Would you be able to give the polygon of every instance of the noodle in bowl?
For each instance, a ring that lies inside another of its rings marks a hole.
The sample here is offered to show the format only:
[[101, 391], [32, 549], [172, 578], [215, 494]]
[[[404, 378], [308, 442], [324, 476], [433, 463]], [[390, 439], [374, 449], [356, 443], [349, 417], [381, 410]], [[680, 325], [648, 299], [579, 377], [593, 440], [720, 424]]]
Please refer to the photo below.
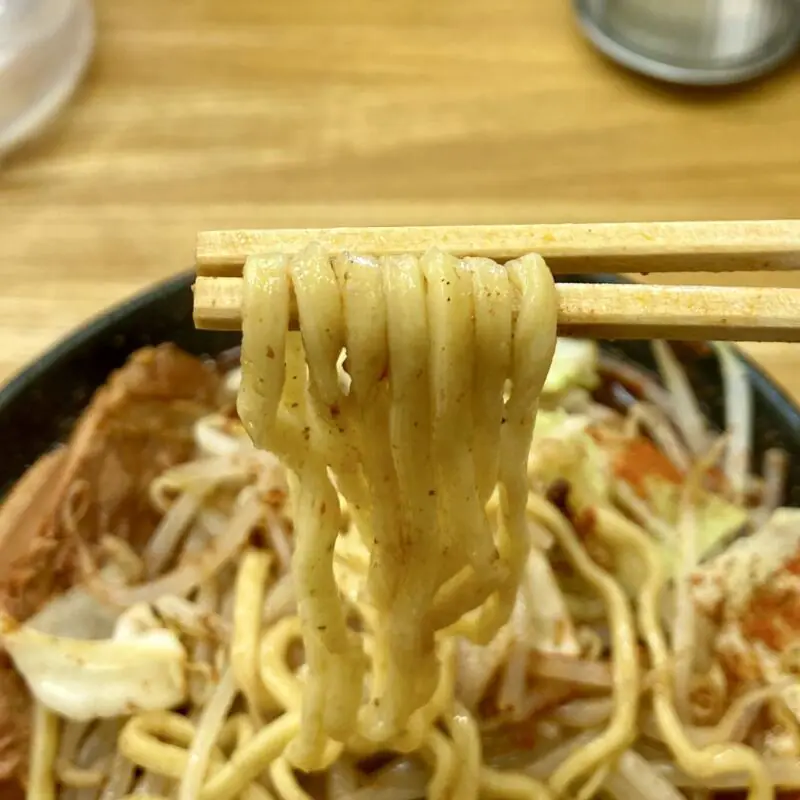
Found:
[[[1, 637], [9, 658], [0, 683], [0, 762], [5, 777], [35, 798], [240, 798], [413, 800], [417, 798], [714, 798], [733, 791], [758, 800], [800, 792], [800, 709], [795, 656], [800, 634], [800, 517], [782, 504], [786, 463], [781, 451], [767, 451], [760, 477], [752, 468], [752, 394], [748, 377], [728, 346], [715, 346], [724, 382], [726, 427], [722, 435], [706, 420], [671, 347], [654, 344], [661, 381], [583, 341], [559, 341], [550, 364], [549, 277], [535, 261], [508, 270], [539, 301], [530, 333], [501, 300], [484, 319], [508, 313], [508, 324], [464, 335], [480, 297], [475, 287], [497, 278], [488, 264], [470, 264], [460, 300], [430, 299], [430, 286], [463, 277], [458, 266], [433, 258], [406, 263], [406, 300], [426, 306], [414, 317], [387, 287], [376, 287], [368, 260], [340, 264], [309, 250], [303, 263], [271, 264], [299, 298], [302, 340], [277, 313], [268, 331], [245, 323], [243, 366], [198, 360], [169, 345], [138, 352], [95, 398], [66, 446], [42, 458], [12, 493], [0, 512]], [[303, 322], [303, 291], [353, 280], [350, 315], [307, 294], [314, 324]], [[379, 289], [387, 301], [385, 350], [369, 351]], [[512, 420], [514, 390], [534, 386], [505, 445], [500, 432]], [[466, 415], [456, 402], [438, 408], [434, 387], [487, 412]], [[514, 366], [515, 340], [547, 375]], [[515, 496], [514, 446], [522, 442], [524, 490]], [[440, 333], [413, 334], [412, 322], [442, 318]], [[426, 496], [410, 511], [402, 509], [416, 477]], [[383, 501], [374, 497], [381, 468], [395, 482]], [[472, 468], [461, 488], [440, 464]], [[456, 518], [458, 541], [429, 534]], [[392, 336], [419, 343], [416, 363], [405, 344], [392, 351]], [[254, 309], [282, 309], [253, 290]], [[412, 553], [399, 571], [399, 542]], [[407, 396], [393, 395], [399, 374]], [[440, 444], [421, 460], [426, 441]], [[449, 347], [439, 363], [428, 354]]]

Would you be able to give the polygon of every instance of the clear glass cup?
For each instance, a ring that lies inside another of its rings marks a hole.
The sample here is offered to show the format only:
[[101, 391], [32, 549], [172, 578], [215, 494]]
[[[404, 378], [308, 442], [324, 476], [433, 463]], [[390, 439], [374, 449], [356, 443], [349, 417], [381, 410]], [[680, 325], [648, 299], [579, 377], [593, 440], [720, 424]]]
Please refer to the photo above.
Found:
[[72, 94], [82, 75], [91, 55], [94, 44], [94, 19], [90, 0], [0, 0], [0, 155], [35, 134], [60, 111]]

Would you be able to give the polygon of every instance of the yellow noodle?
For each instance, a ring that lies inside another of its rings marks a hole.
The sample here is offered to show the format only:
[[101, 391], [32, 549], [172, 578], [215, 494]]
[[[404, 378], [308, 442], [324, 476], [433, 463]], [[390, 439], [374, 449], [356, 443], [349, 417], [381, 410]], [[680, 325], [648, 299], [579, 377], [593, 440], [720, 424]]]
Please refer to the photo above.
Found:
[[414, 712], [408, 722], [407, 730], [390, 742], [392, 748], [402, 752], [412, 752], [420, 748], [431, 727], [439, 717], [447, 714], [454, 701], [456, 677], [456, 641], [452, 637], [441, 641], [438, 652], [440, 662], [439, 679], [433, 695], [426, 705]]
[[[263, 727], [241, 748], [236, 750], [228, 761], [205, 784], [200, 800], [229, 800], [237, 795], [252, 781], [256, 780], [262, 770], [283, 753], [287, 745], [298, 733], [300, 726], [300, 716], [294, 713], [287, 713]], [[341, 752], [341, 747], [330, 743], [326, 746], [323, 756], [324, 769], [334, 762]]]
[[[314, 447], [320, 431], [309, 424], [306, 403], [332, 405], [338, 386], [336, 366], [341, 345], [335, 333], [341, 326], [341, 304], [331, 263], [318, 247], [311, 247], [288, 262], [278, 257], [245, 266], [246, 295], [243, 307], [243, 375], [239, 403], [240, 415], [257, 446], [268, 447], [282, 456], [295, 473], [292, 480], [295, 528], [294, 576], [298, 597], [298, 612], [304, 624], [304, 645], [310, 672], [303, 701], [303, 725], [290, 751], [292, 762], [306, 768], [319, 768], [324, 760], [326, 730], [342, 739], [355, 725], [361, 685], [361, 660], [357, 642], [347, 631], [333, 573], [333, 546], [341, 526], [338, 497], [328, 475], [325, 462]], [[287, 340], [289, 279], [290, 275], [301, 319], [302, 347], [295, 334]], [[310, 364], [307, 381], [302, 352]], [[264, 382], [273, 383], [270, 392], [264, 390]], [[337, 692], [326, 691], [327, 685], [336, 685]], [[283, 331], [274, 320], [282, 321]], [[305, 396], [306, 382], [310, 400]]]
[[674, 755], [679, 766], [689, 775], [702, 781], [721, 774], [743, 772], [751, 777], [748, 800], [771, 800], [773, 793], [768, 771], [762, 759], [751, 748], [735, 743], [719, 743], [700, 748], [695, 745], [685, 730], [673, 703], [671, 682], [668, 675], [669, 657], [664, 635], [659, 622], [659, 601], [664, 582], [662, 562], [656, 549], [645, 533], [634, 524], [614, 511], [598, 509], [597, 518], [598, 532], [611, 543], [636, 548], [646, 568], [638, 595], [638, 613], [639, 627], [648, 649], [656, 674], [656, 680], [652, 690], [654, 711], [664, 740]]
[[434, 727], [428, 733], [421, 752], [423, 756], [433, 769], [433, 773], [428, 786], [427, 796], [428, 800], [448, 800], [451, 795], [451, 789], [457, 768], [452, 742]]
[[[212, 751], [208, 777], [202, 789], [198, 800], [212, 800], [229, 799], [241, 794], [245, 800], [268, 800], [269, 794], [254, 781], [263, 767], [279, 754], [299, 726], [298, 716], [288, 718], [284, 715], [260, 730], [258, 735], [245, 747], [234, 752], [229, 760], [225, 760], [221, 751], [216, 746]], [[190, 746], [195, 734], [195, 727], [191, 721], [178, 714], [166, 712], [153, 712], [134, 717], [125, 725], [119, 739], [119, 751], [136, 765], [156, 774], [180, 780], [188, 765]], [[258, 760], [265, 755], [264, 762]]]
[[283, 618], [271, 626], [263, 635], [260, 652], [260, 677], [263, 684], [270, 693], [285, 710], [299, 712], [302, 705], [302, 685], [287, 663], [288, 649], [293, 642], [302, 639], [302, 627], [300, 618], [293, 616]]
[[228, 753], [238, 745], [238, 739], [242, 722], [249, 723], [249, 729], [253, 730], [253, 725], [252, 721], [246, 712], [238, 712], [227, 717], [219, 733], [216, 743], [220, 750], [224, 753]]
[[611, 761], [628, 747], [636, 737], [637, 714], [640, 688], [640, 680], [634, 619], [626, 597], [620, 585], [591, 559], [562, 515], [544, 499], [536, 497], [529, 502], [528, 507], [539, 521], [554, 535], [576, 569], [587, 582], [591, 584], [606, 602], [612, 639], [615, 706], [608, 726], [594, 741], [569, 756], [555, 771], [547, 782], [556, 794], [566, 794], [571, 785], [603, 763]]
[[506, 264], [511, 284], [521, 296], [520, 311], [514, 326], [512, 348], [511, 391], [505, 406], [500, 441], [500, 497], [503, 521], [498, 545], [502, 562], [509, 567], [509, 576], [504, 581], [496, 603], [486, 606], [478, 641], [487, 642], [499, 627], [507, 621], [513, 608], [520, 577], [526, 561], [529, 536], [526, 515], [526, 506], [528, 497], [527, 464], [539, 394], [544, 383], [555, 347], [556, 318], [558, 303], [552, 276], [540, 256], [530, 255]]
[[235, 737], [236, 735], [235, 745], [236, 749], [241, 748], [251, 741], [255, 733], [255, 728], [251, 719], [245, 714], [241, 714], [234, 716], [235, 724]]
[[106, 775], [105, 771], [94, 766], [85, 768], [73, 764], [59, 759], [56, 763], [55, 768], [55, 772], [58, 782], [64, 786], [81, 789], [88, 788], [95, 788], [101, 786], [106, 779]]
[[[400, 256], [381, 259], [380, 264], [386, 307], [387, 344], [391, 371], [387, 450], [396, 481], [395, 503], [398, 523], [394, 538], [377, 558], [399, 559], [420, 566], [407, 570], [399, 582], [400, 570], [396, 570], [392, 584], [381, 586], [387, 579], [380, 576], [380, 563], [373, 554], [369, 588], [377, 587], [379, 597], [387, 598], [397, 611], [394, 615], [382, 615], [375, 626], [386, 650], [385, 666], [374, 672], [371, 701], [380, 701], [388, 685], [397, 680], [402, 681], [387, 699], [393, 703], [402, 695], [407, 699], [404, 706], [391, 708], [383, 712], [398, 728], [411, 711], [429, 699], [436, 673], [434, 631], [425, 621], [413, 623], [413, 608], [425, 609], [431, 604], [438, 582], [435, 566], [438, 555], [436, 537], [431, 535], [438, 523], [436, 494], [438, 485], [434, 478], [431, 456], [431, 399], [428, 391], [429, 377], [428, 325], [424, 277], [417, 257]], [[381, 721], [381, 714], [366, 724], [374, 729]], [[405, 668], [409, 663], [416, 663], [413, 671]], [[365, 330], [361, 337], [368, 341], [369, 331]], [[373, 518], [373, 529], [379, 522]]]
[[[551, 798], [549, 789], [529, 777], [499, 773], [483, 765], [481, 739], [475, 719], [456, 701], [457, 633], [486, 644], [508, 622], [535, 529], [528, 517], [527, 463], [538, 400], [554, 349], [557, 299], [552, 278], [541, 257], [527, 256], [501, 267], [487, 259], [458, 259], [441, 252], [376, 258], [347, 254], [331, 257], [320, 245], [311, 245], [297, 254], [250, 257], [244, 268], [242, 375], [237, 410], [254, 445], [279, 456], [289, 473], [296, 613], [266, 625], [262, 616], [273, 553], [250, 543], [234, 571], [229, 565], [203, 584], [192, 602], [217, 615], [231, 641], [208, 638], [189, 626], [178, 626], [193, 678], [188, 711], [135, 714], [122, 725], [117, 756], [154, 779], [136, 784], [138, 792], [167, 792], [158, 781], [171, 782], [198, 800], [268, 800], [271, 785], [282, 800], [310, 800], [293, 771], [326, 769], [346, 751], [352, 759], [383, 751], [419, 754], [432, 768], [426, 795], [434, 800], [533, 797]], [[632, 696], [618, 695], [609, 727], [593, 744], [568, 758], [551, 779], [557, 791], [586, 790], [601, 761], [617, 753], [627, 718], [638, 701], [638, 667], [625, 634], [628, 610], [605, 575], [567, 534], [554, 532], [585, 578], [601, 593], [613, 621], [615, 683], [632, 674]], [[205, 484], [189, 516], [211, 520], [190, 532], [189, 550], [220, 526], [214, 520], [233, 496], [257, 516], [268, 513], [252, 453], [243, 463], [228, 455], [223, 474], [211, 458], [204, 463]], [[167, 516], [190, 492], [176, 473], [152, 489]], [[173, 542], [192, 520], [175, 517], [161, 529]], [[94, 787], [103, 773], [84, 769], [64, 776]], [[306, 663], [296, 671], [289, 664], [291, 646], [302, 639]], [[132, 555], [112, 543], [112, 557], [137, 568]], [[291, 302], [296, 303], [299, 332], [288, 331]], [[48, 775], [38, 760], [39, 780], [53, 783], [51, 757]]]
[[58, 718], [41, 703], [36, 700], [33, 704], [33, 720], [31, 742], [31, 751], [28, 778], [27, 796], [39, 800], [55, 800], [56, 796], [55, 775], [55, 762], [58, 750], [59, 734], [59, 725]]
[[473, 418], [482, 424], [476, 426], [473, 451], [479, 500], [484, 507], [496, 486], [499, 469], [500, 449], [500, 435], [504, 406], [504, 390], [510, 367], [512, 343], [512, 311], [508, 273], [505, 268], [488, 259], [478, 258], [465, 258], [462, 263], [471, 272], [475, 320], [475, 365], [480, 367], [474, 373]]
[[259, 646], [261, 631], [261, 616], [269, 573], [273, 560], [272, 554], [250, 547], [240, 558], [236, 580], [232, 635], [230, 649], [230, 662], [238, 686], [247, 699], [251, 712], [257, 715], [276, 710], [275, 702], [261, 683], [259, 673]]
[[[526, 464], [537, 400], [555, 344], [555, 293], [551, 274], [539, 257], [526, 257], [503, 268], [485, 260], [459, 261], [434, 249], [420, 259], [402, 255], [381, 260], [344, 254], [331, 259], [319, 245], [312, 245], [293, 257], [271, 256], [248, 260], [244, 272], [242, 383], [238, 410], [256, 445], [277, 452], [290, 468], [295, 528], [294, 568], [308, 673], [303, 690], [301, 732], [286, 754], [295, 766], [319, 769], [327, 736], [344, 743], [355, 731], [379, 745], [400, 737], [416, 711], [427, 705], [438, 682], [434, 633], [488, 601], [472, 633], [487, 642], [508, 618], [527, 549]], [[342, 525], [339, 502], [327, 469], [332, 469], [370, 552], [366, 591], [375, 615], [370, 701], [360, 710], [363, 664], [357, 639], [346, 629], [333, 571], [333, 549]], [[496, 537], [483, 506], [501, 477], [503, 522]], [[300, 336], [285, 333], [291, 290], [297, 302]], [[512, 291], [523, 296], [516, 322], [512, 323]], [[509, 399], [502, 402], [505, 380], [512, 382]], [[347, 382], [339, 373], [343, 351]]]
[[179, 780], [185, 771], [188, 760], [188, 747], [195, 736], [195, 727], [191, 721], [182, 715], [169, 712], [152, 712], [133, 717], [123, 728], [118, 741], [119, 751], [129, 760], [142, 768], [161, 775]]
[[313, 798], [302, 789], [298, 783], [290, 764], [285, 758], [281, 757], [272, 761], [269, 768], [269, 774], [273, 785], [279, 797], [283, 800], [313, 800]]
[[[431, 345], [432, 447], [440, 508], [440, 537], [446, 552], [439, 565], [440, 581], [446, 581], [466, 564], [491, 570], [495, 558], [493, 542], [477, 493], [474, 461], [470, 454], [471, 436], [475, 423], [472, 405], [475, 331], [471, 276], [461, 268], [457, 259], [438, 250], [431, 250], [421, 259], [421, 268], [427, 280], [427, 304]], [[461, 613], [471, 609], [465, 606]]]
[[389, 563], [406, 564], [412, 544], [406, 540], [401, 518], [398, 486], [389, 439], [391, 394], [382, 377], [388, 366], [387, 329], [387, 311], [379, 265], [375, 259], [357, 256], [343, 256], [334, 260], [341, 279], [347, 331], [346, 343], [348, 371], [352, 380], [349, 397], [352, 403], [355, 428], [369, 505], [365, 521], [369, 524], [368, 543], [370, 554], [367, 588], [379, 620], [373, 635], [380, 641], [377, 656], [373, 659], [372, 698], [360, 717], [364, 735], [377, 741], [386, 741], [398, 732], [417, 703], [416, 672], [402, 669], [404, 648], [413, 646], [412, 630], [396, 630], [385, 611], [395, 603], [402, 604], [407, 594], [399, 581], [400, 569], [387, 569]]
[[469, 711], [458, 703], [453, 711], [447, 716], [447, 724], [453, 743], [453, 750], [460, 764], [452, 792], [452, 795], [460, 800], [478, 800], [479, 784], [482, 754], [482, 747], [478, 726]]
[[575, 800], [592, 800], [597, 794], [610, 772], [612, 762], [607, 761], [600, 764], [575, 795]]

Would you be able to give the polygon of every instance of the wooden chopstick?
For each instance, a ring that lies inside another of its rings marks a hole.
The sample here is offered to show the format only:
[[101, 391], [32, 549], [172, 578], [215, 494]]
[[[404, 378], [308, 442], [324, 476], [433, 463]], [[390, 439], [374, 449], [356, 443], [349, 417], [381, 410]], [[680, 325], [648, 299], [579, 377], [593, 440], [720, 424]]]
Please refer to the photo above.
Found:
[[[558, 335], [592, 338], [761, 341], [800, 341], [800, 289], [732, 287], [664, 286], [633, 284], [575, 284], [561, 283], [557, 288], [559, 298]], [[209, 277], [200, 275], [194, 286], [194, 323], [200, 329], [235, 330], [241, 329], [242, 279], [231, 277]], [[294, 307], [291, 314], [291, 327], [297, 327], [297, 313]]]
[[[777, 221], [640, 223], [313, 229], [205, 232], [198, 235], [194, 317], [197, 328], [233, 330], [241, 328], [242, 268], [246, 257], [278, 252], [295, 253], [314, 240], [333, 253], [347, 251], [378, 256], [405, 253], [421, 254], [433, 246], [457, 256], [484, 256], [503, 262], [534, 251], [544, 256], [554, 273], [601, 272], [644, 272], [800, 269], [800, 221]], [[768, 341], [800, 341], [800, 290], [734, 287], [661, 286], [632, 284], [559, 284], [558, 333], [596, 338]], [[291, 323], [298, 325], [294, 308]]]
[[271, 252], [295, 252], [311, 241], [319, 241], [332, 252], [352, 251], [380, 255], [404, 253], [422, 253], [432, 245], [458, 256], [485, 256], [501, 262], [532, 252], [541, 254], [555, 274], [586, 273], [727, 271], [800, 269], [800, 220], [779, 221], [620, 223], [368, 228], [212, 231], [200, 233], [197, 242], [197, 275], [239, 276], [246, 257]]

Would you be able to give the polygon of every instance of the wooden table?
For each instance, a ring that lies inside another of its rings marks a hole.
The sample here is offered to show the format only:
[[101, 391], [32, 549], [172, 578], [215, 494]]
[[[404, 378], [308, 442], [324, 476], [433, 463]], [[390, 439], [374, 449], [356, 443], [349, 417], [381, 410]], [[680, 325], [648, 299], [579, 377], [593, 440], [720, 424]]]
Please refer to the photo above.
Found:
[[[787, 69], [760, 85], [720, 92], [677, 91], [636, 78], [606, 63], [578, 37], [567, 0], [347, 0], [195, 0], [188, 2], [97, 0], [99, 47], [86, 81], [71, 106], [44, 137], [13, 155], [0, 170], [0, 380], [4, 379], [77, 324], [137, 290], [190, 265], [197, 229], [251, 226], [797, 217], [800, 213], [800, 73]], [[799, 397], [800, 351], [788, 345], [748, 348]], [[765, 278], [800, 285], [791, 275]]]

